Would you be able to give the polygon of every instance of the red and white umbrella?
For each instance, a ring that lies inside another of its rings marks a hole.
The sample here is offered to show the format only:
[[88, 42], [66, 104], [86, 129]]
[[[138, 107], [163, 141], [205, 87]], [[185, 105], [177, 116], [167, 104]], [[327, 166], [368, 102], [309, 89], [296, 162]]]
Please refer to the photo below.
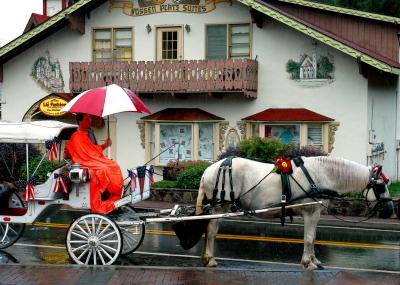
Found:
[[126, 88], [123, 88], [115, 84], [104, 87], [100, 87], [88, 90], [78, 95], [62, 108], [61, 112], [82, 113], [92, 114], [99, 117], [103, 117], [122, 112], [135, 112], [152, 114], [149, 110], [137, 95], [132, 91]]

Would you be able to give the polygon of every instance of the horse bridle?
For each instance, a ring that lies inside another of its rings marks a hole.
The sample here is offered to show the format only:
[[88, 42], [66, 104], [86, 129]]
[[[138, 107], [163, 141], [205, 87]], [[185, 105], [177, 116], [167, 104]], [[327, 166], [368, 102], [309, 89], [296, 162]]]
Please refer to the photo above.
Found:
[[382, 197], [380, 196], [386, 192], [386, 185], [388, 184], [389, 180], [386, 175], [382, 172], [382, 165], [377, 165], [373, 168], [372, 173], [373, 173], [370, 181], [362, 192], [365, 193], [365, 197], [367, 204], [369, 204], [368, 197], [369, 191], [372, 189], [374, 193], [377, 203], [378, 204], [384, 203], [392, 201], [392, 199], [388, 197]]

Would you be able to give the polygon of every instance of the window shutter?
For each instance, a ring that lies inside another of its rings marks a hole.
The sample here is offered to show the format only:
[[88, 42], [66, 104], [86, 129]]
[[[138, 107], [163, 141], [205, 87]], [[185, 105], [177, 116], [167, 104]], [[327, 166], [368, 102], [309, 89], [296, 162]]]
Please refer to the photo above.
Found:
[[211, 26], [207, 26], [207, 52], [206, 59], [226, 59], [227, 57], [227, 26], [225, 25], [209, 25]]
[[311, 145], [321, 145], [323, 144], [322, 137], [322, 125], [308, 125], [308, 144]]

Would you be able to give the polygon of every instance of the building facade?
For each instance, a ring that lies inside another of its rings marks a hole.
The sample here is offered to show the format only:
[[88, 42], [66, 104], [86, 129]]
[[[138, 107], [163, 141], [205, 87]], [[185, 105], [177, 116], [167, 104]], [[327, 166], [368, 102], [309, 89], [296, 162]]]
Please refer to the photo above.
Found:
[[[149, 116], [132, 113], [117, 114], [110, 118], [111, 136], [113, 140], [112, 157], [125, 169], [140, 165], [162, 152], [151, 164], [162, 166], [171, 160], [215, 160], [220, 152], [249, 136], [276, 137], [283, 141], [320, 147], [329, 153], [365, 164], [383, 163], [385, 171], [393, 180], [398, 180], [400, 126], [398, 116], [398, 75], [400, 71], [396, 18], [366, 13], [298, 0], [245, 0], [231, 1], [209, 0], [142, 0], [122, 1], [84, 0], [72, 1], [46, 1], [48, 19], [41, 23], [33, 22], [22, 36], [0, 49], [0, 70], [2, 119], [13, 121], [47, 119], [74, 120], [67, 115], [57, 117], [44, 113], [40, 106], [43, 100], [69, 99], [83, 91], [94, 87], [117, 83], [138, 93], [153, 113]], [[100, 121], [96, 130], [101, 141], [108, 133]], [[48, 7], [55, 7], [61, 11], [56, 12]]]

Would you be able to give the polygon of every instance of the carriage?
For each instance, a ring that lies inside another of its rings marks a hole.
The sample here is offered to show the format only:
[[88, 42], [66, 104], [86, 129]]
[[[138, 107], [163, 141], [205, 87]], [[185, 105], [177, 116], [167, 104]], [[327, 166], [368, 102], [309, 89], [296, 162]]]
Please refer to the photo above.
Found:
[[[114, 202], [116, 211], [106, 215], [90, 212], [90, 169], [66, 161], [50, 171], [46, 182], [36, 185], [32, 180], [41, 163], [29, 174], [29, 148], [31, 144], [55, 143], [62, 149], [63, 144], [76, 130], [78, 126], [55, 121], [37, 121], [19, 123], [0, 122], [0, 143], [24, 144], [26, 149], [26, 180], [19, 186], [20, 190], [25, 190], [23, 196], [0, 180], [0, 250], [9, 247], [19, 239], [23, 232], [26, 224], [30, 224], [65, 205], [76, 209], [87, 210], [84, 214], [72, 222], [66, 234], [66, 248], [69, 255], [76, 264], [109, 265], [114, 263], [120, 255], [130, 254], [140, 246], [144, 237], [146, 223], [173, 222], [178, 225], [175, 229], [182, 246], [186, 249], [194, 245], [205, 232], [206, 248], [203, 252], [203, 263], [207, 266], [216, 266], [213, 256], [213, 240], [217, 232], [216, 221], [220, 218], [259, 214], [287, 209], [310, 209], [303, 212], [305, 221], [314, 215], [319, 218], [321, 201], [303, 193], [295, 203], [288, 203], [281, 201], [277, 203], [267, 203], [272, 197], [281, 197], [281, 180], [274, 170], [274, 164], [264, 164], [239, 158], [234, 160], [225, 160], [215, 163], [207, 169], [203, 176], [196, 205], [184, 207], [177, 205], [170, 209], [141, 213], [137, 213], [134, 208], [135, 203], [150, 197], [150, 181], [152, 171], [148, 165], [131, 170], [120, 199]], [[319, 171], [321, 177], [335, 173], [334, 171], [323, 171], [323, 167], [339, 166], [344, 179], [335, 184], [333, 179], [320, 180], [318, 176], [316, 182], [322, 187], [345, 191], [367, 184], [366, 199], [379, 200], [384, 203], [389, 203], [387, 187], [379, 176], [382, 172], [348, 161], [340, 161], [333, 159], [305, 159], [305, 163], [312, 175]], [[242, 201], [244, 207], [235, 209], [228, 203], [214, 211], [206, 212], [210, 205], [203, 205], [204, 196], [223, 199], [225, 175], [226, 173], [226, 187], [230, 186], [230, 197], [232, 202], [246, 196]], [[313, 218], [313, 222], [304, 230], [314, 232], [314, 234], [305, 233], [305, 247], [310, 248], [310, 253], [306, 252], [301, 262], [306, 269], [315, 269], [319, 262], [315, 257], [312, 250], [318, 218]], [[296, 167], [290, 178], [301, 183], [293, 187], [293, 196], [302, 188], [300, 184], [307, 185], [304, 181], [303, 167]], [[190, 227], [179, 227], [186, 221], [204, 221], [200, 224], [204, 230], [198, 229], [197, 225]], [[197, 232], [196, 241], [192, 237], [187, 244], [182, 238], [192, 230]], [[43, 154], [41, 162], [54, 150], [50, 147]], [[258, 192], [266, 187], [276, 192]], [[255, 197], [260, 193], [266, 193], [266, 197]], [[316, 186], [313, 181], [308, 181], [310, 186]], [[218, 180], [222, 168], [223, 178]], [[232, 165], [224, 165], [229, 161]]]

